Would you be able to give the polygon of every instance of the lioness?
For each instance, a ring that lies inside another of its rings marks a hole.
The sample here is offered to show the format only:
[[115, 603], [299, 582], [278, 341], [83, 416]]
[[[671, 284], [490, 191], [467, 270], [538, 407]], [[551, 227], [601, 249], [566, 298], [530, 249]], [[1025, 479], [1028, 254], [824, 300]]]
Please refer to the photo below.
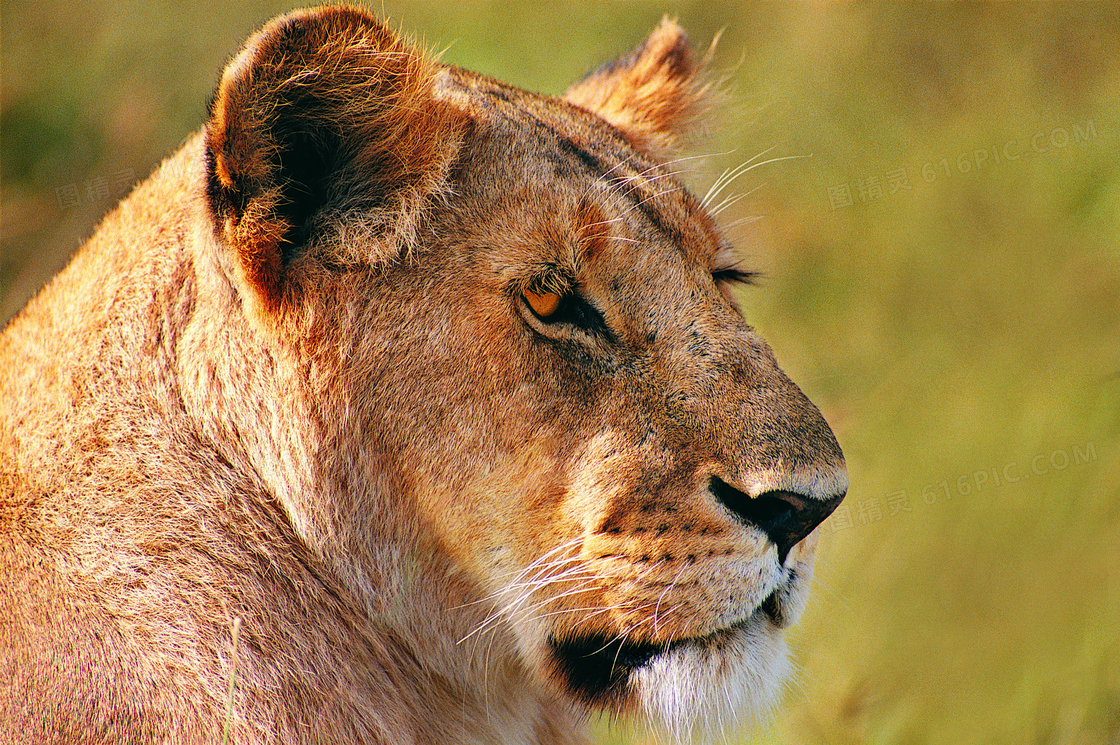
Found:
[[535, 95], [429, 59], [361, 9], [323, 7], [278, 18], [252, 37], [223, 74], [207, 125], [115, 210], [71, 263], [4, 331], [0, 344], [0, 740], [6, 743], [415, 743], [582, 743], [581, 718], [594, 709], [640, 714], [684, 733], [698, 720], [724, 722], [767, 706], [785, 672], [781, 634], [805, 605], [817, 527], [847, 490], [842, 453], [827, 424], [736, 310], [728, 287], [746, 279], [718, 226], [665, 165], [704, 92], [683, 31], [666, 21], [633, 53], [598, 70], [558, 98]]

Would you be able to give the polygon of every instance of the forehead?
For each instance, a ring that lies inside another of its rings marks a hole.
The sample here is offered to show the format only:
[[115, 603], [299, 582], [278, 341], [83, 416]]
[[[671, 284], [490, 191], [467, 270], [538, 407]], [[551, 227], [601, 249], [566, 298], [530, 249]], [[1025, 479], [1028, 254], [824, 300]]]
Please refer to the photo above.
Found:
[[470, 72], [449, 68], [437, 79], [436, 94], [467, 113], [472, 122], [456, 187], [469, 193], [469, 198], [487, 204], [494, 213], [524, 217], [514, 231], [547, 231], [554, 241], [577, 236], [584, 244], [593, 244], [596, 238], [624, 235], [645, 245], [662, 245], [677, 251], [686, 262], [711, 266], [728, 249], [721, 231], [696, 198], [682, 185], [672, 164], [660, 164], [634, 148], [621, 133], [600, 118], [561, 99], [529, 93]]

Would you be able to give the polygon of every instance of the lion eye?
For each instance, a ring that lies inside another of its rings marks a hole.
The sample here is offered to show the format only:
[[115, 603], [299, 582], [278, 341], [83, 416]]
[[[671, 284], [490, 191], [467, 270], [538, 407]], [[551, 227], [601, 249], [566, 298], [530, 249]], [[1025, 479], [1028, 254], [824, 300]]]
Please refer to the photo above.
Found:
[[526, 290], [522, 293], [525, 300], [534, 313], [542, 319], [547, 319], [555, 314], [560, 306], [562, 298], [559, 294], [551, 292], [538, 293], [531, 290]]
[[600, 335], [607, 340], [611, 339], [610, 333], [600, 312], [592, 305], [575, 291], [555, 292], [543, 289], [539, 291], [525, 288], [521, 293], [521, 299], [536, 322], [534, 324], [542, 334], [554, 338], [563, 334], [562, 327], [573, 326], [589, 333]]

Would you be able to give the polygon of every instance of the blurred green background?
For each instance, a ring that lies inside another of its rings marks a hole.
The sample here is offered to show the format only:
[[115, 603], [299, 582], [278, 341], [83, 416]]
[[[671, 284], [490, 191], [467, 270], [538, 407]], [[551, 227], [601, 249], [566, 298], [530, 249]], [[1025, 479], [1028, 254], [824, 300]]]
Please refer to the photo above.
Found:
[[[749, 265], [766, 273], [761, 287], [742, 292], [744, 312], [832, 424], [847, 454], [853, 488], [826, 530], [813, 602], [792, 637], [799, 673], [774, 720], [736, 743], [1120, 743], [1120, 147], [1120, 6], [1113, 4], [747, 4], [739, 2], [385, 2], [379, 9], [446, 60], [553, 94], [593, 67], [636, 44], [664, 13], [678, 16], [700, 46], [724, 29], [714, 62], [732, 95], [696, 149], [710, 155], [688, 179], [702, 194], [722, 171], [763, 155], [733, 186], [744, 197], [722, 213]], [[252, 0], [233, 4], [2, 0], [0, 321], [13, 314], [91, 232], [99, 217], [203, 121], [208, 98], [224, 63], [253, 28], [288, 5]], [[630, 730], [602, 722], [603, 742], [630, 742]]]

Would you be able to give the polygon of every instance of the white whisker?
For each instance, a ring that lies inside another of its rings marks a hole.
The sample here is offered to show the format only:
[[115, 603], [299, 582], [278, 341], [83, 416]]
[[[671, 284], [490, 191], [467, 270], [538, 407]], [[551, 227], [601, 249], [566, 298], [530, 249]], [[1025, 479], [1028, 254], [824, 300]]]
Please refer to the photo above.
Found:
[[724, 226], [724, 231], [729, 232], [745, 225], [761, 220], [763, 216], [756, 215], [753, 215], [739, 218], [731, 222]]
[[781, 161], [798, 159], [811, 158], [813, 155], [805, 155], [785, 156], [777, 158], [773, 158], [759, 162], [754, 162], [759, 158], [770, 152], [774, 148], [769, 148], [748, 161], [732, 169], [726, 170], [713, 184], [701, 202], [702, 206], [708, 208], [712, 201], [717, 198], [722, 191], [734, 181], [744, 174], [758, 167]]
[[771, 147], [763, 151], [747, 161], [732, 169], [725, 169], [712, 185], [709, 190], [701, 200], [702, 206], [707, 207], [714, 198], [730, 183], [751, 168], [754, 161], [772, 151], [775, 148]]
[[681, 568], [673, 579], [664, 589], [660, 595], [655, 606], [652, 620], [653, 632], [656, 636], [658, 634], [660, 617], [659, 616], [661, 605], [665, 597], [677, 584], [682, 574], [685, 572], [689, 565], [682, 562]]
[[753, 194], [766, 185], [760, 184], [745, 192], [731, 195], [725, 198], [716, 206], [708, 208], [709, 212], [712, 216], [716, 216], [726, 209], [745, 198]]

